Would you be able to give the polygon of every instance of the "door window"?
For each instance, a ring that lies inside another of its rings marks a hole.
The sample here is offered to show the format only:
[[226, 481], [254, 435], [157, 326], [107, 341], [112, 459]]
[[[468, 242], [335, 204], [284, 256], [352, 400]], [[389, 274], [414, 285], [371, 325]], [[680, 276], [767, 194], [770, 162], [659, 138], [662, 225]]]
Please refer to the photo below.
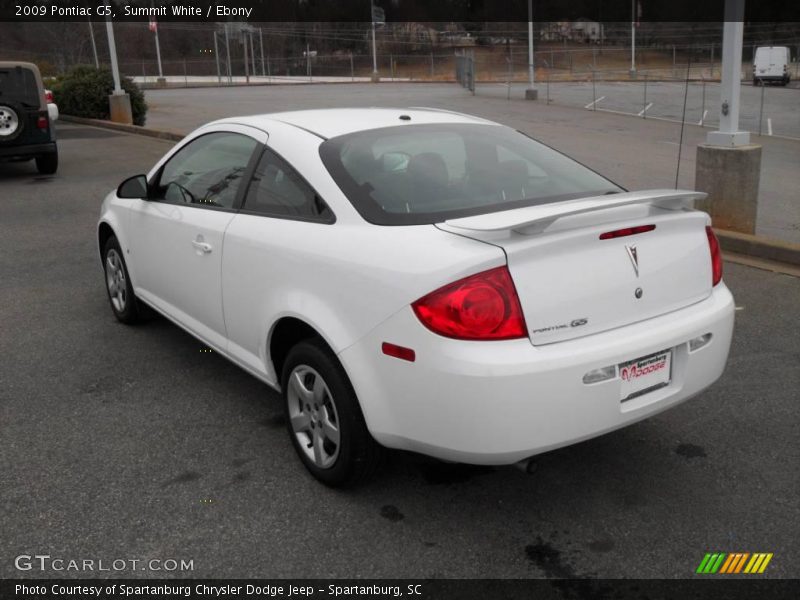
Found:
[[256, 140], [241, 134], [226, 132], [215, 132], [198, 137], [178, 151], [164, 166], [158, 183], [158, 197], [168, 202], [183, 203], [202, 206], [229, 208], [233, 207], [242, 178], [257, 144]]

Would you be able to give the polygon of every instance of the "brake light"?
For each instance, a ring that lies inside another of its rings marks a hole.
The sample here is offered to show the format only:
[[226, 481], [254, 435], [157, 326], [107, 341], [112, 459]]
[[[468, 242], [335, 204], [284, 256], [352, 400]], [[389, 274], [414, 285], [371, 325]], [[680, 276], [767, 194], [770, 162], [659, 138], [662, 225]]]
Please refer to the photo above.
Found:
[[719, 243], [711, 227], [706, 225], [706, 232], [710, 249], [712, 268], [712, 286], [716, 286], [722, 279], [722, 258]]
[[45, 98], [47, 103], [54, 103], [54, 97], [53, 92], [49, 90], [45, 90]]
[[651, 231], [655, 229], [657, 225], [651, 224], [652, 225], [647, 225], [624, 228], [612, 231], [602, 233], [599, 237], [600, 240], [619, 238]]
[[42, 129], [47, 129], [48, 127], [48, 121], [47, 117], [40, 116], [37, 120], [37, 128]]
[[521, 338], [526, 336], [526, 327], [519, 300], [513, 281], [506, 266], [502, 266], [473, 275], [444, 286], [412, 303], [413, 310], [422, 323], [433, 332], [446, 337], [468, 340], [500, 340]]

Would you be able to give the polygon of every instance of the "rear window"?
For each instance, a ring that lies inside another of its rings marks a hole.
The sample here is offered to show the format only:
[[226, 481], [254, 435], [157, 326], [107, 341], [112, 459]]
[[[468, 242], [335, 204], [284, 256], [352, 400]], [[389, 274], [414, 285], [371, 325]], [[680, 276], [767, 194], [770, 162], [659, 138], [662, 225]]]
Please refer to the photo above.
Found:
[[620, 187], [587, 168], [546, 146], [507, 127], [477, 124], [425, 124], [384, 128], [344, 135], [325, 141], [320, 148], [320, 155], [328, 171], [362, 216], [370, 223], [385, 225], [431, 224], [450, 219], [582, 197], [624, 191]]
[[40, 105], [39, 92], [35, 75], [30, 69], [22, 67], [14, 67], [12, 68], [0, 68], [0, 101], [17, 102], [30, 106], [38, 107]]

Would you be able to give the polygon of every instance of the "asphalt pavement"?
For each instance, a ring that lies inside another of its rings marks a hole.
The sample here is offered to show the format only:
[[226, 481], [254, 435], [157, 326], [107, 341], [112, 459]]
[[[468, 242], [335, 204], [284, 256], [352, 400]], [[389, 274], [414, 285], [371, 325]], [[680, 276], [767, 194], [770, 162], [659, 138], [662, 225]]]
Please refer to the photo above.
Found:
[[[95, 228], [102, 196], [129, 175], [145, 171], [170, 147], [168, 142], [65, 123], [59, 127], [61, 168], [55, 177], [38, 176], [32, 164], [0, 164], [0, 564], [0, 577], [88, 576], [93, 573], [17, 571], [13, 562], [18, 555], [47, 554], [69, 560], [193, 560], [193, 570], [167, 573], [171, 576], [218, 577], [691, 577], [706, 552], [773, 552], [765, 577], [800, 577], [800, 450], [798, 396], [800, 385], [800, 279], [726, 262], [725, 277], [739, 307], [731, 356], [723, 378], [700, 396], [666, 413], [622, 430], [538, 457], [536, 472], [445, 464], [404, 453], [394, 453], [374, 483], [353, 491], [333, 491], [318, 484], [303, 470], [289, 442], [278, 395], [161, 317], [135, 328], [116, 323], [108, 304], [96, 247]], [[166, 573], [123, 569], [121, 576], [162, 576]]]

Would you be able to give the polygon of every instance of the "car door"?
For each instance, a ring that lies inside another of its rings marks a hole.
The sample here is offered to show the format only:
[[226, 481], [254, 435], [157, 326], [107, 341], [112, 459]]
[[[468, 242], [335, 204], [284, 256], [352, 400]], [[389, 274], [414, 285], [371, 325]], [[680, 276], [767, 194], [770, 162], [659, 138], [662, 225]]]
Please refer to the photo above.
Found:
[[266, 134], [250, 128], [230, 125], [223, 128], [209, 128], [196, 135], [173, 153], [160, 167], [150, 181], [149, 199], [133, 201], [129, 212], [130, 250], [137, 295], [153, 305], [211, 344], [221, 348], [226, 348], [226, 333], [222, 307], [221, 272], [223, 241], [226, 229], [236, 212], [242, 183], [261, 143], [266, 141]]

